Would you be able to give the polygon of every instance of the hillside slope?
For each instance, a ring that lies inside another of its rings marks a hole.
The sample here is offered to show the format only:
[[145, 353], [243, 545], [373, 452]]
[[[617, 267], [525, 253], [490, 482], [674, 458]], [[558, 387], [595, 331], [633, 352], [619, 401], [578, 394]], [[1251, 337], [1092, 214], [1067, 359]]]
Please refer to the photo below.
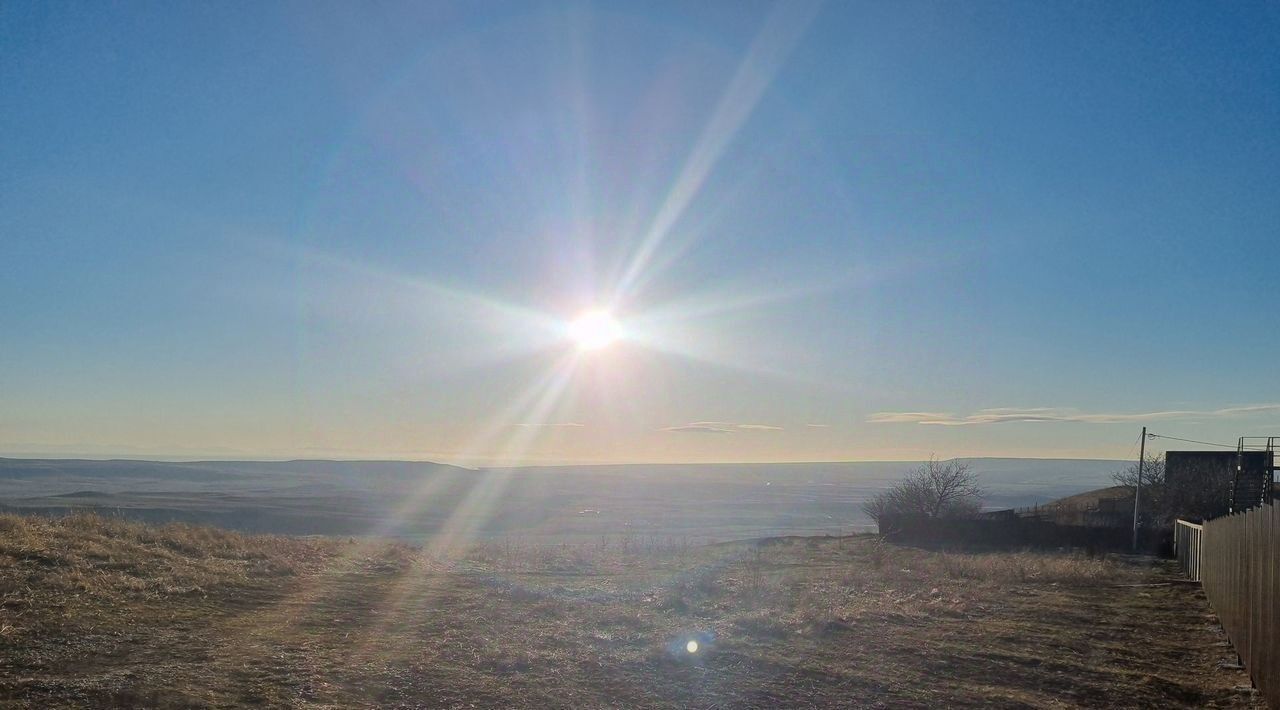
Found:
[[508, 540], [458, 553], [373, 541], [247, 536], [199, 526], [154, 527], [85, 515], [59, 519], [0, 515], [0, 702], [17, 707], [598, 707], [957, 706], [1260, 707], [1253, 696], [1232, 689], [1247, 682], [1239, 672], [1214, 667], [1228, 652], [1212, 629], [1204, 600], [1194, 586], [1172, 582], [1169, 568], [1147, 562], [1029, 554], [978, 555], [946, 554], [888, 546], [871, 537], [786, 539], [698, 548], [670, 539], [622, 537], [582, 545], [526, 546]]

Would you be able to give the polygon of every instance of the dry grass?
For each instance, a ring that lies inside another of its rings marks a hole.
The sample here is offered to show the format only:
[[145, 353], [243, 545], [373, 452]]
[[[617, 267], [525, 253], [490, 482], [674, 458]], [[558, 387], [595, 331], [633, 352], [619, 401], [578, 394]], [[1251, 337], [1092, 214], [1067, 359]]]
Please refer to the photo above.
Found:
[[1036, 582], [1078, 585], [1107, 582], [1118, 578], [1120, 569], [1114, 561], [1078, 554], [1055, 554], [1017, 552], [996, 554], [939, 554], [932, 562], [940, 572], [951, 578], [1003, 584]]
[[[597, 544], [541, 545], [506, 539], [447, 557], [388, 542], [253, 536], [191, 526], [152, 527], [89, 516], [52, 519], [0, 516], [0, 701], [27, 707], [217, 707], [269, 705], [291, 707], [588, 707], [969, 706], [1252, 707], [1259, 701], [1232, 688], [1244, 682], [1239, 672], [1214, 667], [1228, 653], [1212, 630], [1202, 596], [1189, 585], [1173, 583], [1165, 567], [1127, 558], [1096, 559], [1072, 555], [943, 553], [892, 546], [870, 537], [787, 539], [698, 548], [676, 538], [602, 538]], [[684, 651], [688, 640], [699, 641], [698, 654]]]
[[0, 579], [0, 592], [7, 608], [21, 607], [27, 593], [38, 593], [46, 603], [50, 594], [62, 603], [122, 602], [145, 600], [157, 601], [175, 595], [204, 595], [221, 587], [245, 586], [272, 577], [295, 574], [320, 563], [332, 545], [323, 541], [267, 536], [251, 537], [217, 528], [183, 525], [151, 527], [138, 523], [86, 514], [55, 518], [0, 514], [0, 563], [28, 574], [9, 574]]

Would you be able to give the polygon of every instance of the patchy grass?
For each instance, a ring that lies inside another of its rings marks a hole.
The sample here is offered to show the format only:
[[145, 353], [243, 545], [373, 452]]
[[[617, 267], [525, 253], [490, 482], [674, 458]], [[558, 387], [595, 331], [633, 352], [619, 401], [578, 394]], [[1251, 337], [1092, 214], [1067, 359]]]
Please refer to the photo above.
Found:
[[1261, 707], [1240, 672], [1216, 667], [1229, 654], [1198, 589], [1176, 581], [1167, 565], [1140, 558], [1102, 558], [1034, 553], [958, 554], [891, 546], [874, 537], [781, 539], [701, 547], [677, 539], [619, 537], [588, 544], [535, 546], [510, 539], [446, 555], [389, 542], [254, 536], [193, 526], [152, 527], [89, 515], [55, 519], [0, 515], [0, 701], [19, 707], [223, 707], [268, 705], [306, 707], [941, 707]]

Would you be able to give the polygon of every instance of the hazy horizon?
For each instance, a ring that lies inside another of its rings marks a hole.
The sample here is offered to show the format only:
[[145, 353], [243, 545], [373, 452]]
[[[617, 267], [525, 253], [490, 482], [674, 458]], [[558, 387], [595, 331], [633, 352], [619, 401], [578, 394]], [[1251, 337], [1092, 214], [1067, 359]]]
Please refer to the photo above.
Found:
[[[646, 466], [760, 466], [792, 464], [798, 465], [845, 464], [907, 464], [925, 462], [928, 458], [834, 460], [793, 460], [753, 461], [716, 460], [698, 461], [643, 461], [531, 462], [502, 464], [486, 459], [483, 466], [441, 458], [420, 458], [398, 457], [374, 458], [319, 456], [283, 457], [248, 457], [228, 455], [141, 455], [74, 452], [41, 453], [37, 452], [0, 452], [0, 459], [53, 461], [66, 460], [99, 461], [134, 461], [158, 463], [241, 462], [279, 463], [283, 462], [400, 463], [438, 464], [468, 468], [556, 468]], [[947, 456], [939, 459], [1031, 461], [1083, 461], [1124, 463], [1130, 459], [1078, 457]]]
[[[175, 462], [0, 458], [0, 512], [63, 513], [88, 509], [153, 522], [194, 522], [276, 533], [393, 536], [455, 543], [512, 534], [545, 538], [597, 539], [602, 535], [689, 535], [710, 541], [779, 534], [839, 534], [868, 529], [872, 524], [862, 504], [919, 466], [918, 462], [871, 462], [631, 464], [468, 468], [435, 462], [377, 461], [199, 461]], [[1109, 486], [1124, 462], [1100, 460], [1026, 459], [966, 459], [987, 509], [1026, 507]]]

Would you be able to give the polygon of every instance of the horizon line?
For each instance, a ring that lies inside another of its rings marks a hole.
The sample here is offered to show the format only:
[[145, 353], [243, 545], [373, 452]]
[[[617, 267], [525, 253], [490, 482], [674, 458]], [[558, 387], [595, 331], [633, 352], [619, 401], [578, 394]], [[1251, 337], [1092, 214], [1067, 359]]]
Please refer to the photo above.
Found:
[[[177, 464], [220, 463], [407, 463], [439, 465], [472, 470], [526, 468], [571, 468], [634, 466], [751, 466], [894, 463], [923, 463], [927, 458], [877, 459], [799, 459], [777, 460], [675, 461], [649, 461], [541, 462], [472, 465], [432, 459], [408, 458], [366, 458], [246, 457], [153, 456], [85, 455], [55, 455], [20, 452], [16, 453], [0, 452], [0, 461], [65, 461], [167, 463]], [[938, 460], [1005, 460], [1126, 462], [1126, 458], [1044, 456], [965, 455], [945, 457]]]

